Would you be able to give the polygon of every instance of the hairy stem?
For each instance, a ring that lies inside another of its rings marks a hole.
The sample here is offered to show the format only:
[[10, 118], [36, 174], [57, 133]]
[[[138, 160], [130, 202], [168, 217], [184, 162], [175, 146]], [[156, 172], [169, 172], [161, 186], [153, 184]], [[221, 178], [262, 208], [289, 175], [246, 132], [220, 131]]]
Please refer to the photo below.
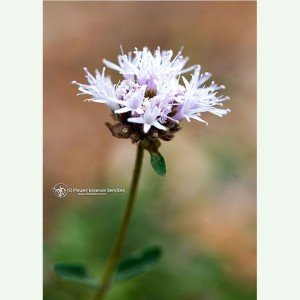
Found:
[[114, 270], [121, 251], [122, 247], [128, 227], [134, 204], [136, 194], [142, 166], [143, 156], [144, 151], [143, 146], [140, 142], [137, 147], [137, 151], [135, 165], [132, 179], [131, 186], [126, 208], [121, 225], [119, 230], [118, 235], [107, 263], [105, 271], [101, 282], [101, 286], [97, 292], [94, 300], [102, 300], [105, 296], [109, 289]]

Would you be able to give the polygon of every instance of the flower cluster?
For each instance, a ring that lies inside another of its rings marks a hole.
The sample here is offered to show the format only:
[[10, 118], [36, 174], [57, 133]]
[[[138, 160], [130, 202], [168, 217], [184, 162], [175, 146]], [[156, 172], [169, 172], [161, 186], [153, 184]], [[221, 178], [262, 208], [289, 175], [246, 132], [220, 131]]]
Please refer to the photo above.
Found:
[[[122, 138], [131, 138], [134, 143], [144, 139], [154, 139], [170, 140], [174, 137], [174, 133], [182, 127], [180, 121], [193, 119], [206, 123], [201, 117], [201, 113], [208, 112], [220, 116], [227, 114], [231, 110], [222, 108], [222, 102], [230, 98], [223, 96], [217, 96], [217, 92], [226, 87], [212, 82], [206, 86], [205, 82], [211, 77], [210, 73], [201, 74], [201, 66], [197, 65], [185, 68], [188, 58], [182, 56], [181, 51], [173, 58], [173, 51], [162, 51], [158, 47], [153, 54], [145, 46], [141, 52], [137, 49], [131, 53], [118, 55], [118, 65], [104, 59], [104, 63], [107, 67], [117, 71], [123, 76], [123, 80], [117, 84], [113, 84], [105, 74], [105, 67], [101, 73], [97, 70], [94, 76], [84, 67], [88, 84], [83, 84], [73, 81], [78, 87], [80, 94], [86, 94], [92, 96], [85, 100], [102, 103], [109, 107], [118, 123], [114, 125], [106, 123], [114, 136]], [[190, 80], [181, 75], [193, 71]]]

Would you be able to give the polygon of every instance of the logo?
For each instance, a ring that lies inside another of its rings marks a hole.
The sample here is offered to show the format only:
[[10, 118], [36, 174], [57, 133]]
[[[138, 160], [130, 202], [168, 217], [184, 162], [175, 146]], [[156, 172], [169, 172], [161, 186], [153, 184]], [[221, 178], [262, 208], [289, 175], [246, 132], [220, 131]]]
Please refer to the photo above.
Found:
[[52, 189], [55, 196], [59, 198], [61, 198], [65, 197], [68, 193], [73, 195], [82, 196], [106, 196], [107, 194], [118, 193], [125, 193], [125, 189], [123, 188], [115, 188], [117, 187], [111, 188], [78, 188], [68, 187], [63, 183], [57, 183]]
[[59, 198], [62, 198], [66, 196], [68, 192], [68, 189], [66, 185], [62, 183], [57, 183], [59, 184], [56, 184], [53, 188], [54, 195]]

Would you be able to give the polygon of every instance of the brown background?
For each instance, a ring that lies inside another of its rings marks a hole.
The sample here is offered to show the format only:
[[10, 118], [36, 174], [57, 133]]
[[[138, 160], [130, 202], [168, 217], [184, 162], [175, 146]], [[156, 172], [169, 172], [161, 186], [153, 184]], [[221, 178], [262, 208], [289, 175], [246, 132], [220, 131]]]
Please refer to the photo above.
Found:
[[[256, 273], [256, 2], [44, 2], [44, 204], [45, 240], [52, 238], [57, 234], [52, 228], [60, 211], [87, 205], [87, 201], [76, 198], [57, 201], [52, 192], [52, 187], [60, 181], [71, 187], [97, 187], [96, 183], [108, 180], [120, 188], [128, 188], [134, 157], [134, 147], [129, 141], [114, 139], [103, 123], [111, 120], [109, 109], [100, 104], [83, 102], [84, 96], [76, 96], [77, 89], [70, 81], [85, 82], [83, 67], [87, 67], [92, 72], [103, 67], [102, 58], [116, 62], [120, 44], [126, 53], [136, 47], [148, 46], [152, 50], [159, 46], [163, 49], [172, 49], [175, 53], [184, 45], [184, 54], [190, 57], [189, 65], [200, 63], [204, 71], [212, 72], [217, 83], [227, 85], [224, 93], [232, 98], [224, 104], [233, 112], [222, 118], [211, 115], [203, 115], [209, 126], [194, 121], [184, 124], [184, 128], [171, 143], [164, 142], [160, 150], [167, 160], [168, 174], [163, 180], [163, 188], [169, 205], [175, 206], [178, 213], [174, 216], [158, 212], [162, 224], [175, 234], [182, 236], [183, 243], [204, 244], [207, 249], [223, 258], [232, 274], [255, 282]], [[147, 175], [152, 171], [146, 158], [144, 165], [142, 185], [152, 185], [146, 181]], [[106, 70], [116, 83], [120, 78], [116, 71]]]

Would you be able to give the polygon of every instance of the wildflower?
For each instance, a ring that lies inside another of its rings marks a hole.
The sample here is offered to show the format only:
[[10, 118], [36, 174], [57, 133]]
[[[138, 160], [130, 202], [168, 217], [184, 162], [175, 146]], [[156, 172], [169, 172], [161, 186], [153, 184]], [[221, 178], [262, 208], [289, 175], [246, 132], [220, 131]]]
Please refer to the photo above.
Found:
[[[97, 69], [95, 77], [84, 68], [88, 84], [73, 82], [79, 86], [80, 95], [85, 94], [92, 96], [86, 100], [105, 104], [109, 107], [118, 123], [114, 125], [106, 123], [114, 136], [122, 138], [131, 138], [134, 143], [143, 140], [153, 140], [157, 139], [170, 140], [174, 137], [174, 133], [181, 128], [181, 121], [185, 119], [189, 122], [193, 119], [208, 124], [202, 118], [202, 113], [209, 112], [221, 117], [231, 110], [222, 108], [222, 102], [230, 98], [222, 95], [217, 97], [218, 92], [226, 87], [213, 82], [209, 85], [204, 85], [212, 75], [208, 73], [200, 74], [201, 69], [200, 65], [194, 65], [185, 69], [188, 57], [183, 57], [181, 51], [172, 59], [173, 54], [172, 50], [162, 52], [158, 46], [153, 55], [145, 46], [141, 52], [137, 49], [127, 55], [122, 52], [118, 57], [118, 65], [105, 59], [103, 61], [106, 66], [120, 73], [123, 77], [122, 81], [114, 85], [109, 77], [105, 76], [105, 66], [101, 74]], [[190, 82], [183, 74], [193, 71]]]

